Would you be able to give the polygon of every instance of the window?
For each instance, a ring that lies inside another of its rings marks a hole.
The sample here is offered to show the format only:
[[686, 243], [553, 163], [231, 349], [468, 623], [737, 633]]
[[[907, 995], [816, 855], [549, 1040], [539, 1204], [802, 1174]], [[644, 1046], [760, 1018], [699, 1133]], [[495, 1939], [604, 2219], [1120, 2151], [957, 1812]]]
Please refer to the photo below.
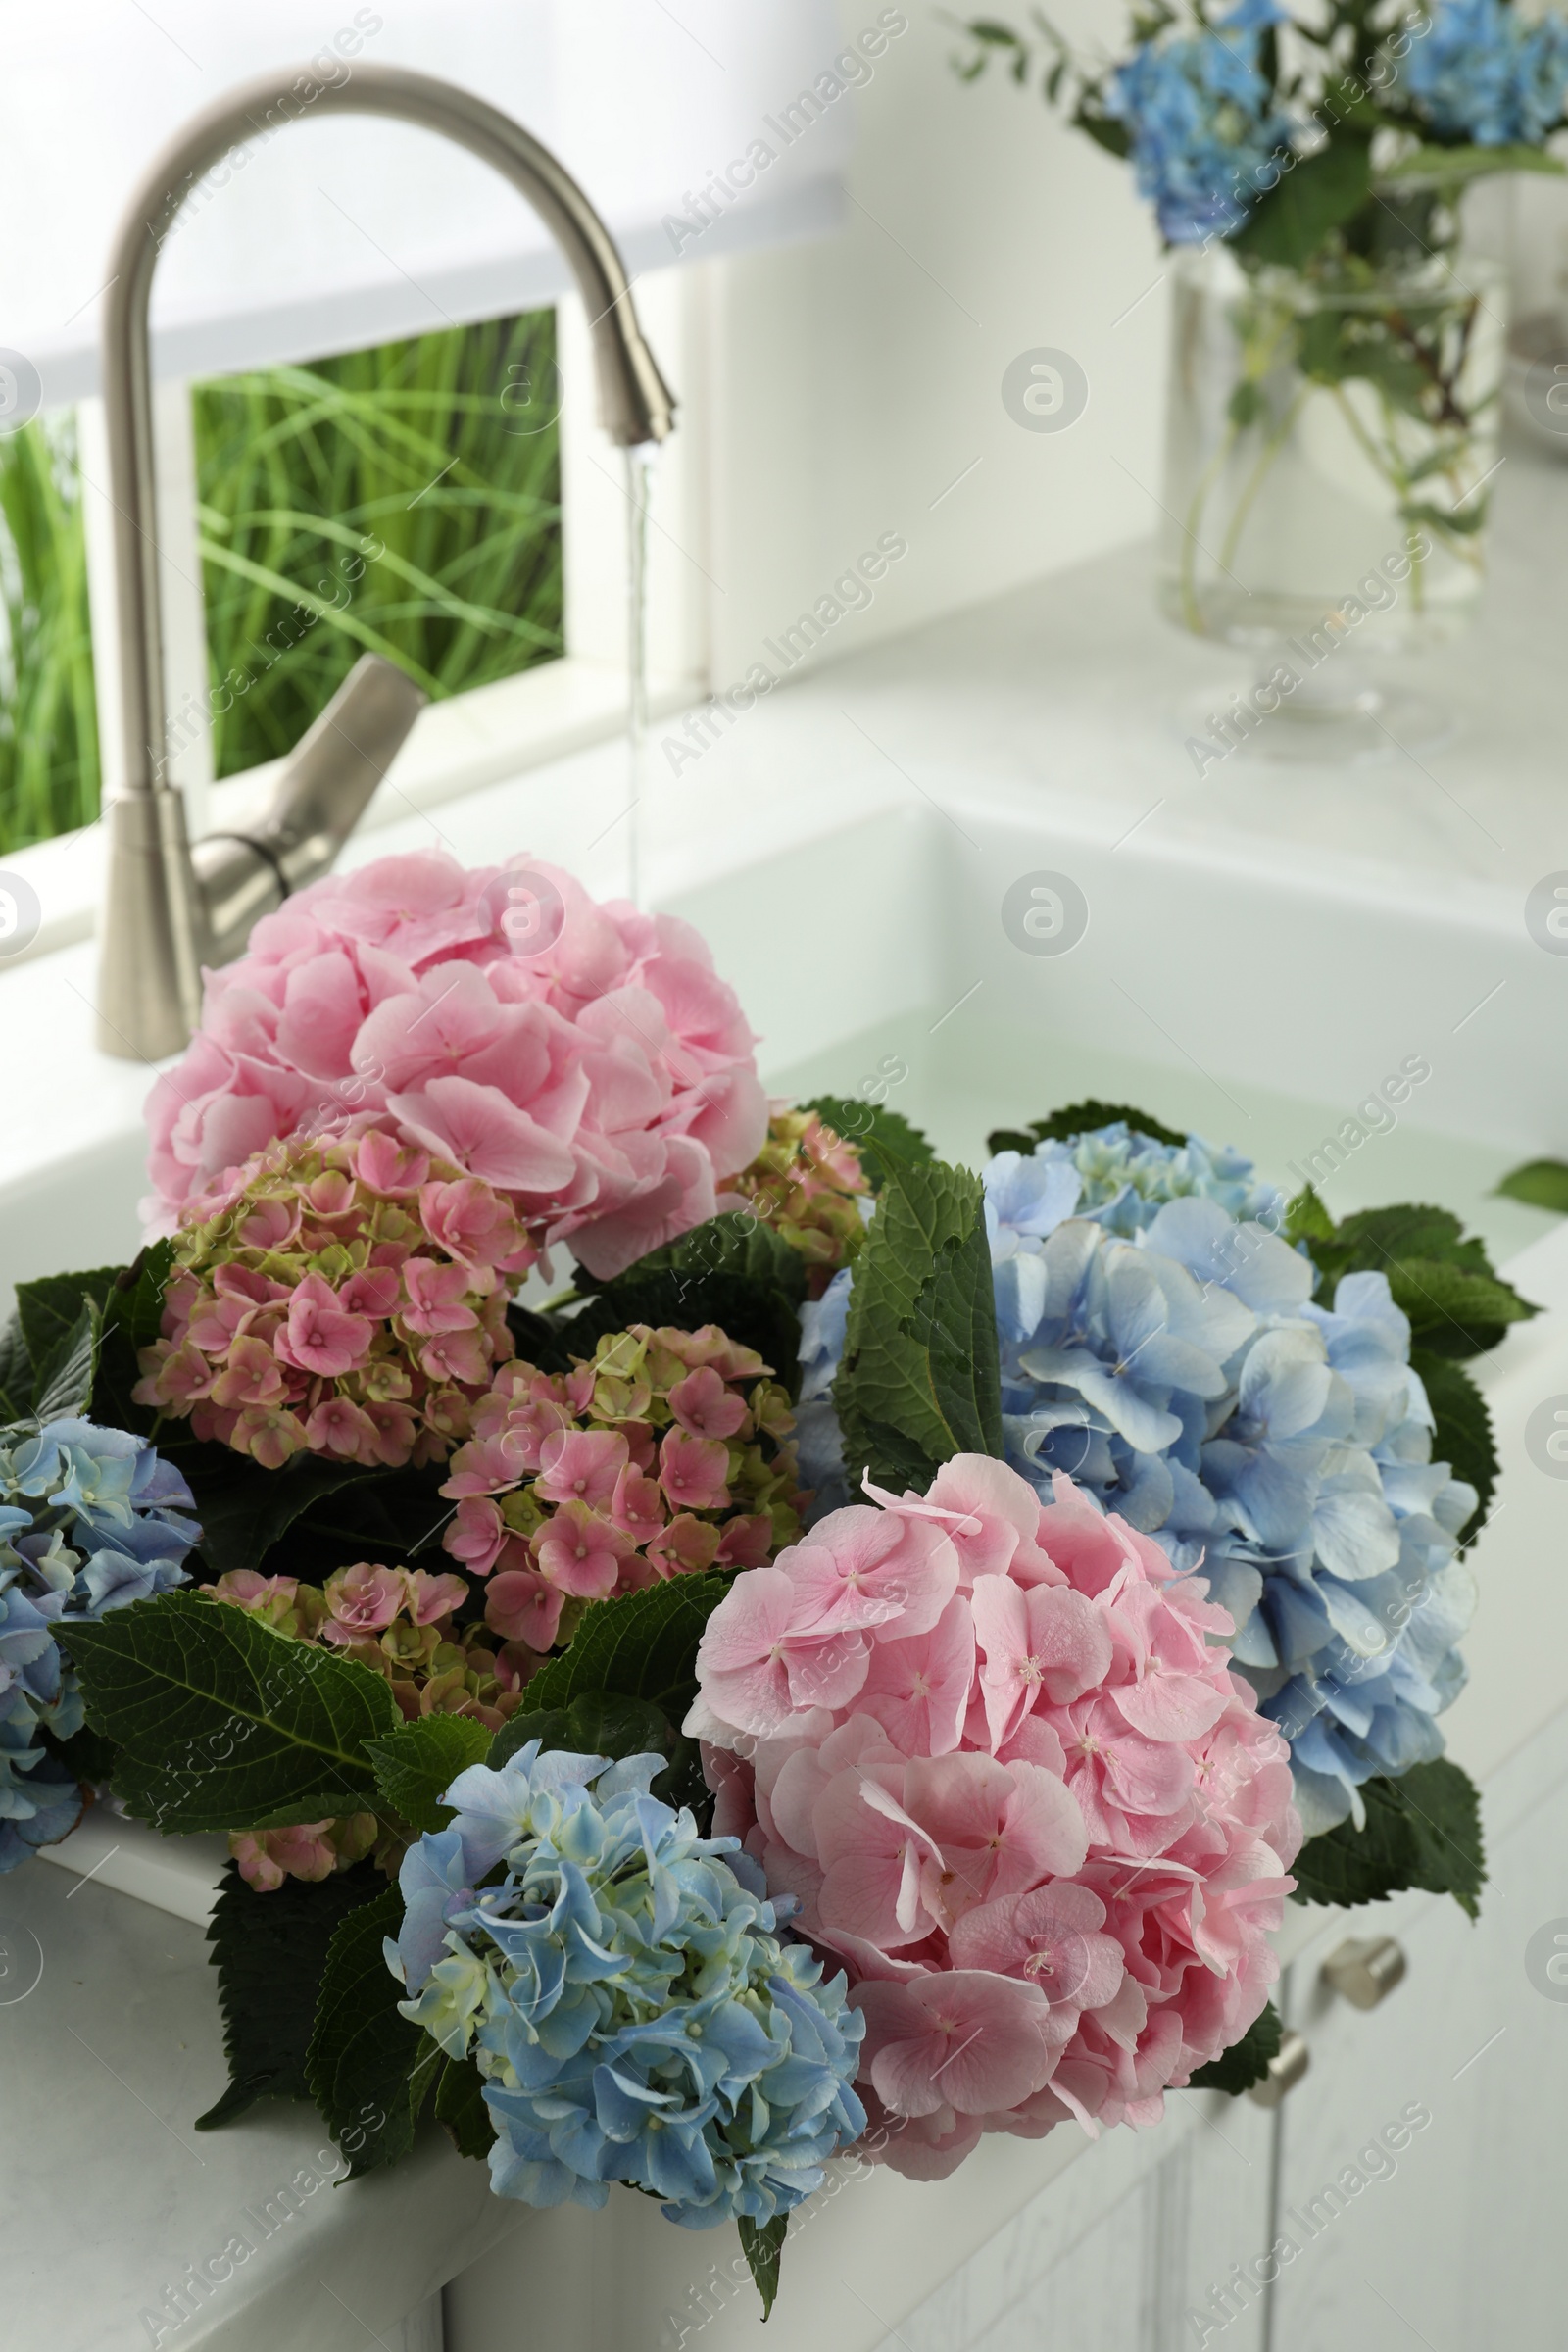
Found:
[[519, 672], [564, 652], [559, 411], [553, 313], [547, 311], [425, 336], [307, 366], [256, 371], [196, 387], [194, 418], [216, 777], [231, 776], [290, 750], [365, 649], [398, 662], [435, 701]]
[[89, 822], [97, 812], [99, 788], [98, 743], [83, 524], [74, 414], [67, 412], [30, 421], [0, 441], [0, 855]]
[[[294, 367], [252, 371], [195, 386], [192, 396], [209, 679], [205, 694], [189, 690], [170, 716], [170, 746], [176, 754], [210, 726], [214, 775], [233, 776], [290, 750], [367, 648], [399, 663], [437, 701], [560, 657], [564, 650], [559, 392], [554, 312], [546, 310]], [[33, 420], [0, 445], [0, 854], [92, 822], [100, 788], [86, 556], [74, 418], [70, 411]]]

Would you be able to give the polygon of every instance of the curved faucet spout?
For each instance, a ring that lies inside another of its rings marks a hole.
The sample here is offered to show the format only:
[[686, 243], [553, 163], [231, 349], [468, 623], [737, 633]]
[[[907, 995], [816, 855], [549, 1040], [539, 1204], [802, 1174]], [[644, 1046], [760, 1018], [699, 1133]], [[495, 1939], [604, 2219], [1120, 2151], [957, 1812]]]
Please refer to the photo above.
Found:
[[[253, 836], [226, 836], [191, 857], [181, 795], [168, 777], [162, 606], [156, 514], [149, 323], [151, 286], [161, 247], [181, 205], [204, 173], [232, 147], [300, 113], [298, 73], [245, 83], [195, 118], [156, 159], [128, 206], [112, 253], [104, 334], [104, 390], [113, 510], [122, 785], [106, 812], [111, 850], [101, 951], [99, 1043], [109, 1054], [152, 1060], [180, 1050], [200, 1019], [202, 965], [239, 954], [254, 920], [331, 863], [423, 703], [416, 689], [373, 657], [362, 661], [286, 767], [272, 811]], [[540, 214], [570, 265], [594, 333], [601, 423], [624, 447], [664, 439], [672, 429], [674, 403], [640, 331], [622, 263], [602, 219], [556, 158], [510, 117], [460, 86], [400, 68], [360, 66], [338, 86], [318, 85], [311, 112], [391, 116], [439, 133], [492, 165]]]

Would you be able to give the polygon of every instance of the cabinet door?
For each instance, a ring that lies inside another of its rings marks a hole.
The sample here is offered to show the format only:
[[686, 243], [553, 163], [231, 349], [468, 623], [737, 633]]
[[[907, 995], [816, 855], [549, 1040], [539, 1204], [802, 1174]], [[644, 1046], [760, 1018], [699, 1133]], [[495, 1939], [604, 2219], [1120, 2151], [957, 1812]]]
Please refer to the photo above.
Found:
[[[1270, 2183], [1270, 2121], [1253, 2103], [1211, 2093], [1170, 2093], [1165, 2123], [1149, 2133], [1111, 2132], [1018, 2215], [885, 2339], [877, 2352], [1184, 2352], [1196, 2341], [1195, 2315], [1232, 2264], [1250, 2260], [1266, 2248]], [[1227, 2352], [1263, 2352], [1263, 2299], [1253, 2287], [1227, 2334]]]
[[[1484, 1803], [1490, 1878], [1475, 1926], [1445, 1896], [1367, 1906], [1290, 1971], [1288, 2013], [1312, 2045], [1311, 2072], [1282, 2106], [1278, 2228], [1300, 2247], [1279, 2275], [1271, 2352], [1474, 2351], [1485, 2344], [1544, 2345], [1562, 2341], [1562, 2118], [1568, 2111], [1568, 1985], [1547, 1973], [1568, 1979], [1568, 1782], [1562, 1726], [1552, 1725], [1493, 1781]], [[1374, 2010], [1358, 2011], [1325, 1987], [1320, 1961], [1342, 1935], [1396, 1935], [1408, 1957], [1408, 1975]]]

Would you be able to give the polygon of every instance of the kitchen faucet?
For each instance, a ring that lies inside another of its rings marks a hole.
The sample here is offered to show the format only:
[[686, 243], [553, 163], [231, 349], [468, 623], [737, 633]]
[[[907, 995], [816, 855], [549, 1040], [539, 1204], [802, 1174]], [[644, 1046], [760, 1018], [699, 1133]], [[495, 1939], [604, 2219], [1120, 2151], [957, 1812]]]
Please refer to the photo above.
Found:
[[[426, 699], [397, 667], [375, 656], [364, 656], [284, 763], [268, 815], [248, 834], [220, 833], [189, 846], [182, 794], [169, 776], [162, 609], [155, 496], [149, 318], [151, 285], [161, 247], [187, 193], [227, 150], [300, 110], [298, 72], [249, 81], [192, 120], [154, 162], [132, 198], [113, 247], [104, 334], [104, 384], [113, 523], [122, 779], [105, 813], [109, 844], [99, 980], [99, 1047], [113, 1056], [153, 1060], [181, 1050], [200, 1021], [203, 964], [222, 964], [241, 953], [255, 921], [332, 864]], [[440, 133], [488, 162], [534, 206], [571, 266], [593, 330], [601, 421], [612, 441], [627, 448], [664, 439], [672, 428], [674, 404], [639, 329], [623, 266], [603, 220], [559, 161], [510, 117], [460, 86], [400, 68], [358, 66], [340, 85], [316, 85], [311, 111], [391, 116]]]

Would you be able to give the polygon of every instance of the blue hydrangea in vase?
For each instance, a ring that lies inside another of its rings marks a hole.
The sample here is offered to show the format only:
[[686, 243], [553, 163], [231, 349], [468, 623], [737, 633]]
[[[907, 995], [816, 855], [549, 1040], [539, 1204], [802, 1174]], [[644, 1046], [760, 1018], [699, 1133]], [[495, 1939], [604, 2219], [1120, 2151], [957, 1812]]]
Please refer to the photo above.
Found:
[[1426, 698], [1375, 685], [1363, 658], [1441, 645], [1464, 626], [1482, 593], [1505, 356], [1505, 290], [1497, 265], [1460, 249], [1462, 197], [1477, 180], [1504, 172], [1561, 172], [1545, 144], [1563, 125], [1568, 80], [1568, 22], [1553, 13], [1529, 20], [1508, 0], [1442, 0], [1430, 10], [1341, 0], [1298, 16], [1272, 0], [1246, 0], [1219, 17], [1155, 1], [1133, 17], [1131, 54], [1100, 67], [1081, 60], [1040, 16], [1031, 36], [988, 20], [971, 23], [967, 77], [1002, 60], [1135, 172], [1172, 260], [1171, 348], [1157, 596], [1167, 617], [1195, 634], [1249, 649], [1259, 666], [1250, 690], [1194, 707], [1187, 751], [1200, 775], [1237, 749], [1272, 759], [1380, 758], [1443, 740], [1449, 722]]

